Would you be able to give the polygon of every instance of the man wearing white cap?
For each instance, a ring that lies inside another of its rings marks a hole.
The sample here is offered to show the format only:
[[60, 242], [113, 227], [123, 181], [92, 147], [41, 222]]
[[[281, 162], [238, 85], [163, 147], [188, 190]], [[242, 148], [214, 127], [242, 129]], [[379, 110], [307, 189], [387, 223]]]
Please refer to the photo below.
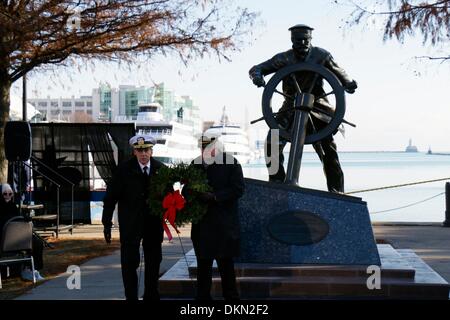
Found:
[[205, 172], [207, 179], [212, 191], [199, 193], [199, 197], [207, 207], [207, 212], [200, 221], [192, 224], [191, 235], [197, 261], [197, 300], [211, 300], [212, 276], [213, 261], [216, 260], [221, 279], [222, 295], [225, 300], [239, 300], [233, 259], [239, 255], [240, 237], [240, 230], [238, 212], [238, 199], [243, 195], [245, 187], [241, 164], [231, 155], [224, 152], [217, 137], [202, 135], [199, 140], [199, 144], [202, 150], [202, 154], [192, 162], [196, 167]]
[[126, 300], [138, 300], [138, 282], [137, 271], [140, 261], [140, 243], [143, 242], [145, 266], [145, 283], [144, 300], [154, 300], [159, 299], [158, 284], [160, 263], [162, 259], [161, 244], [163, 240], [163, 228], [160, 219], [150, 213], [149, 200], [149, 189], [151, 178], [163, 164], [152, 157], [153, 147], [156, 143], [155, 139], [147, 135], [136, 135], [130, 139], [129, 143], [133, 148], [134, 157], [118, 166], [107, 188], [104, 203], [102, 222], [103, 222], [105, 239], [107, 243], [111, 243], [111, 236], [112, 218], [116, 203], [118, 203], [118, 213], [121, 249], [121, 266]]

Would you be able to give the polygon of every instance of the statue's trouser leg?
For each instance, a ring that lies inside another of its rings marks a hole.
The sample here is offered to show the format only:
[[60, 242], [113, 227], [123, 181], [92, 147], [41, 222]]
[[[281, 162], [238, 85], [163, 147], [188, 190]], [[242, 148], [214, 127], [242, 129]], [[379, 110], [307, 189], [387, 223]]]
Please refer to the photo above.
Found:
[[[315, 150], [323, 164], [323, 169], [326, 177], [328, 190], [331, 192], [344, 192], [344, 176], [339, 160], [336, 143], [335, 143], [332, 134], [330, 136], [322, 140], [318, 143], [312, 144]], [[316, 130], [320, 130], [328, 124], [315, 118], [314, 119], [314, 125]]]
[[[320, 143], [324, 152], [322, 161], [323, 165], [323, 169], [326, 177], [328, 190], [331, 192], [344, 192], [344, 177], [343, 172], [341, 168], [338, 156], [337, 151], [336, 145], [331, 135], [330, 137], [323, 140]], [[313, 146], [317, 153], [317, 144], [314, 144]]]
[[283, 166], [284, 160], [283, 150], [287, 142], [285, 139], [280, 136], [278, 143], [278, 150], [275, 146], [275, 148], [278, 152], [278, 158], [276, 154], [273, 156], [277, 158], [272, 158], [272, 130], [269, 130], [266, 140], [265, 147], [265, 151], [266, 165], [268, 169], [269, 173], [269, 181], [284, 182], [286, 175], [285, 170]]

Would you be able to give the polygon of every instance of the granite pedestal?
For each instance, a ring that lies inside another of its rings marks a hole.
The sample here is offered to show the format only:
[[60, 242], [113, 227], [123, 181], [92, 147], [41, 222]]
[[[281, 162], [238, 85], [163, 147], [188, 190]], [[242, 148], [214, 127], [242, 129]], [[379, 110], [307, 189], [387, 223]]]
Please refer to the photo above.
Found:
[[264, 263], [323, 264], [362, 265], [380, 265], [380, 258], [378, 254], [368, 211], [366, 203], [359, 198], [315, 190], [250, 179], [246, 179], [246, 187], [244, 196], [240, 199], [239, 206], [241, 233], [241, 249], [239, 262]]
[[[410, 250], [396, 250], [388, 245], [376, 245], [366, 203], [359, 198], [250, 179], [246, 179], [246, 190], [239, 203], [239, 215], [241, 230], [241, 254], [235, 265], [238, 289], [242, 299], [347, 299], [364, 298], [395, 299], [399, 298], [418, 299], [449, 299], [449, 284]], [[197, 267], [195, 253], [191, 250], [160, 278], [160, 295], [166, 299], [195, 297]], [[380, 267], [381, 285], [379, 289], [369, 289], [368, 280], [372, 274], [369, 267]], [[221, 298], [221, 285], [216, 265], [214, 263], [212, 289], [212, 297]]]

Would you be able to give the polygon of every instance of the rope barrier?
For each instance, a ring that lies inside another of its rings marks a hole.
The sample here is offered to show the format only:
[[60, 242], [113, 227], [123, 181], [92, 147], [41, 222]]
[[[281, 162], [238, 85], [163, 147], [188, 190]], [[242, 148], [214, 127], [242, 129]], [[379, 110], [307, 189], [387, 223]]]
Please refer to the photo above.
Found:
[[448, 178], [443, 178], [430, 180], [426, 180], [415, 182], [410, 183], [402, 184], [387, 186], [361, 190], [353, 191], [345, 193], [345, 195], [348, 195], [358, 193], [368, 192], [382, 190], [388, 189], [401, 187], [414, 185], [428, 183], [440, 181], [450, 180], [450, 177], [446, 177]]
[[415, 202], [410, 204], [399, 207], [394, 208], [380, 211], [371, 212], [370, 214], [384, 213], [387, 212], [398, 210], [416, 205], [430, 200], [442, 195], [446, 193], [444, 192], [442, 192], [433, 196], [420, 201]]

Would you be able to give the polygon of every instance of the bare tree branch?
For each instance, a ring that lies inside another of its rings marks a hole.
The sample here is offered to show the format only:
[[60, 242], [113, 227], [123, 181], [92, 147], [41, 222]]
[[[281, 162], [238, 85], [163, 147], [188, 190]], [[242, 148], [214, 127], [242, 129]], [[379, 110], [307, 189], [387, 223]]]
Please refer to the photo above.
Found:
[[417, 0], [388, 0], [381, 3], [377, 2], [378, 9], [369, 10], [360, 3], [367, 3], [373, 6], [373, 2], [361, 1], [350, 1], [355, 9], [351, 15], [349, 25], [355, 25], [363, 23], [370, 17], [375, 17], [380, 19], [384, 19], [384, 41], [395, 37], [398, 41], [403, 42], [406, 36], [415, 36], [416, 32], [421, 33], [423, 45], [427, 45], [436, 46], [449, 43], [450, 39], [450, 0], [429, 1]]
[[418, 56], [415, 58], [420, 59], [436, 60], [440, 60], [442, 64], [443, 63], [449, 61], [450, 61], [450, 55], [448, 56], [435, 57], [429, 56]]
[[229, 59], [228, 53], [241, 49], [244, 40], [251, 31], [257, 15], [247, 10], [234, 6], [231, 0], [57, 0], [10, 0], [0, 2], [0, 179], [4, 177], [5, 165], [3, 145], [3, 127], [9, 116], [9, 93], [12, 83], [34, 69], [51, 65], [63, 64], [73, 57], [130, 62], [137, 57], [145, 55], [150, 59], [157, 54], [175, 53], [186, 64], [193, 59], [202, 57], [207, 54], [213, 54], [220, 58]]

